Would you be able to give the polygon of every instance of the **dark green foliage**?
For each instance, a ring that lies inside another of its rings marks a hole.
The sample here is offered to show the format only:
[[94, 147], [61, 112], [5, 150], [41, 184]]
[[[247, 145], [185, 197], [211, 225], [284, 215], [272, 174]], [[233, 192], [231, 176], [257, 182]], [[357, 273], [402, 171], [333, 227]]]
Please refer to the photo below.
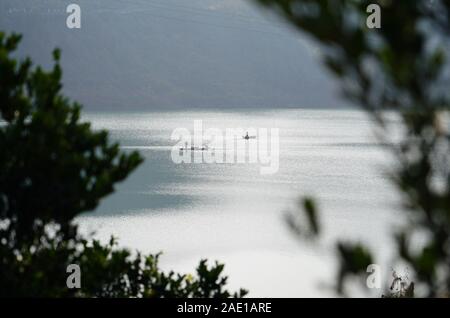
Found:
[[[449, 75], [450, 19], [450, 2], [445, 0], [381, 1], [381, 29], [366, 28], [367, 6], [376, 1], [330, 0], [256, 0], [261, 3], [278, 11], [290, 22], [317, 41], [321, 48], [323, 60], [328, 69], [340, 79], [344, 95], [367, 111], [376, 120], [383, 132], [380, 136], [383, 142], [390, 142], [390, 132], [384, 110], [394, 110], [401, 118], [405, 134], [398, 143], [391, 144], [389, 148], [396, 156], [399, 168], [392, 173], [392, 178], [398, 187], [407, 213], [405, 227], [395, 232], [397, 257], [401, 261], [405, 261], [413, 271], [426, 296], [448, 296], [450, 292], [450, 143], [449, 123], [446, 119], [450, 104]], [[337, 249], [342, 264], [339, 276], [338, 291], [342, 292], [346, 274], [355, 274], [356, 270], [360, 271], [371, 257], [367, 249], [357, 245], [339, 243]], [[424, 245], [413, 245], [411, 241], [419, 236], [426, 238]], [[311, 216], [311, 203], [305, 205], [307, 214]]]
[[[60, 231], [56, 224], [44, 226], [37, 226], [34, 233], [36, 239], [28, 244], [12, 245], [16, 242], [7, 235], [12, 232], [4, 229], [0, 233], [0, 297], [21, 297], [25, 296], [42, 297], [199, 297], [225, 298], [230, 297], [243, 297], [247, 292], [243, 290], [233, 294], [223, 289], [227, 282], [227, 277], [223, 275], [223, 265], [216, 264], [211, 267], [207, 266], [206, 260], [202, 260], [196, 270], [196, 275], [181, 275], [173, 272], [165, 273], [158, 268], [159, 255], [152, 255], [144, 256], [139, 253], [132, 253], [128, 250], [118, 248], [114, 238], [106, 246], [95, 240], [91, 241], [86, 240], [75, 234], [77, 228], [71, 227], [72, 235]], [[68, 264], [76, 264], [80, 266], [81, 272], [81, 289], [66, 289], [66, 280], [69, 275], [66, 271]]]
[[309, 197], [303, 198], [299, 203], [300, 208], [303, 208], [305, 212], [304, 215], [293, 214], [291, 213], [287, 214], [286, 219], [289, 226], [297, 235], [301, 235], [305, 238], [315, 239], [320, 232], [320, 226], [317, 211], [316, 205], [313, 199]]
[[[70, 101], [61, 94], [61, 79], [62, 73], [59, 63], [60, 51], [54, 51], [55, 66], [48, 73], [39, 67], [33, 68], [30, 60], [19, 61], [11, 57], [20, 40], [20, 35], [7, 36], [0, 32], [0, 292], [0, 296], [71, 297], [241, 297], [247, 293], [243, 290], [233, 294], [223, 289], [228, 280], [223, 274], [223, 265], [217, 264], [209, 268], [205, 261], [201, 261], [194, 276], [162, 272], [158, 267], [158, 255], [146, 256], [117, 248], [114, 239], [106, 246], [95, 240], [89, 241], [80, 236], [76, 227], [71, 222], [77, 214], [95, 209], [101, 199], [114, 191], [114, 185], [128, 176], [143, 160], [137, 152], [126, 153], [119, 151], [119, 145], [109, 143], [107, 131], [93, 131], [88, 123], [80, 122], [80, 105]], [[66, 285], [68, 264], [80, 265], [82, 281], [81, 289], [69, 289]]]
[[17, 236], [24, 237], [31, 233], [34, 220], [39, 219], [44, 222], [55, 221], [64, 225], [80, 212], [95, 209], [101, 198], [111, 193], [115, 183], [124, 179], [142, 160], [137, 151], [130, 154], [120, 153], [118, 144], [109, 144], [106, 131], [97, 132], [91, 131], [89, 123], [80, 123], [80, 106], [61, 95], [61, 69], [58, 63], [60, 53], [55, 50], [54, 55], [56, 63], [52, 71], [46, 72], [39, 67], [32, 69], [30, 59], [20, 63], [8, 56], [16, 47], [21, 37], [17, 36], [6, 37], [0, 34], [0, 106], [1, 116], [8, 123], [0, 130], [0, 165], [1, 169], [0, 182], [0, 215], [13, 221], [17, 229]]
[[340, 264], [340, 268], [338, 274], [337, 290], [340, 294], [344, 292], [344, 287], [345, 279], [350, 275], [356, 275], [365, 274], [368, 266], [373, 263], [372, 257], [370, 253], [364, 246], [360, 244], [355, 244], [338, 242], [337, 248]]

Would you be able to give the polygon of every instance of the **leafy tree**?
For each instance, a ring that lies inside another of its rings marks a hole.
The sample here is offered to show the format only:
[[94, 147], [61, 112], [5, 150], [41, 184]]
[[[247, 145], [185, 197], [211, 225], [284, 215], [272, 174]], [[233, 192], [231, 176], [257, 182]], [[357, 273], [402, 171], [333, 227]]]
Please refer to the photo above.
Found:
[[[241, 297], [247, 293], [244, 289], [232, 294], [224, 289], [228, 279], [223, 274], [223, 265], [217, 263], [209, 268], [205, 260], [201, 261], [194, 276], [162, 272], [158, 267], [158, 255], [143, 256], [117, 247], [114, 239], [106, 246], [95, 240], [90, 241], [82, 238], [72, 220], [76, 215], [96, 208], [100, 199], [114, 191], [114, 184], [126, 178], [143, 160], [137, 152], [126, 153], [119, 151], [119, 144], [109, 142], [107, 131], [93, 131], [88, 123], [80, 121], [80, 105], [70, 101], [61, 94], [61, 68], [59, 64], [60, 51], [54, 51], [55, 64], [51, 71], [45, 71], [39, 67], [33, 67], [30, 59], [19, 61], [11, 56], [19, 44], [20, 36], [16, 35], [7, 36], [0, 32], [0, 163], [0, 296], [97, 297]], [[69, 264], [76, 264], [80, 266], [83, 276], [81, 289], [69, 289], [66, 285], [67, 274], [66, 269]]]
[[[165, 273], [158, 268], [159, 255], [150, 255], [144, 256], [139, 253], [133, 254], [128, 250], [118, 248], [114, 239], [104, 246], [96, 240], [89, 241], [77, 236], [70, 238], [60, 231], [52, 233], [41, 227], [42, 231], [35, 233], [35, 240], [27, 244], [12, 245], [17, 242], [6, 235], [7, 231], [0, 231], [0, 259], [1, 263], [0, 278], [0, 297], [107, 297], [165, 297], [197, 297], [217, 298], [240, 297], [245, 295], [247, 291], [241, 290], [232, 294], [223, 288], [227, 282], [227, 277], [223, 276], [223, 265], [217, 263], [208, 268], [206, 260], [202, 260], [198, 266], [195, 275], [181, 275], [173, 272]], [[66, 271], [68, 264], [77, 264], [81, 270], [81, 289], [70, 289], [65, 286], [69, 275]]]
[[[403, 201], [406, 225], [394, 233], [397, 260], [404, 262], [414, 271], [416, 283], [420, 285], [424, 296], [448, 296], [450, 292], [450, 143], [448, 116], [450, 98], [449, 87], [450, 0], [378, 1], [381, 8], [381, 28], [369, 29], [366, 25], [368, 5], [375, 1], [360, 0], [258, 0], [258, 2], [277, 11], [300, 30], [311, 36], [320, 45], [323, 60], [328, 69], [340, 79], [344, 96], [367, 111], [375, 120], [381, 131], [380, 138], [384, 141], [389, 141], [390, 127], [384, 111], [393, 110], [401, 118], [404, 134], [399, 142], [390, 143], [389, 147], [398, 162], [398, 168], [392, 172], [392, 179], [397, 187]], [[340, 265], [337, 287], [338, 293], [344, 293], [348, 276], [365, 274], [366, 268], [374, 259], [368, 248], [361, 244], [338, 242], [337, 249]], [[312, 229], [306, 230], [306, 234], [313, 237], [319, 233], [319, 223], [313, 199], [305, 199], [304, 206]], [[289, 223], [295, 229], [305, 234], [305, 224], [299, 224], [296, 216], [290, 216]], [[412, 243], [420, 236], [425, 241], [422, 245]]]
[[7, 123], [1, 130], [0, 145], [3, 150], [0, 157], [0, 164], [2, 171], [0, 182], [0, 214], [13, 222], [18, 238], [25, 238], [30, 234], [36, 219], [44, 222], [55, 221], [64, 225], [80, 212], [95, 209], [101, 198], [112, 192], [115, 183], [123, 179], [143, 161], [137, 152], [129, 154], [120, 153], [118, 144], [109, 144], [106, 131], [93, 132], [88, 123], [80, 123], [80, 105], [71, 102], [60, 93], [62, 72], [59, 63], [59, 51], [54, 51], [55, 65], [52, 71], [46, 72], [39, 67], [32, 71], [30, 59], [20, 62], [9, 57], [9, 53], [16, 49], [20, 36], [7, 37], [0, 35], [0, 63], [1, 78], [0, 86], [1, 116]]

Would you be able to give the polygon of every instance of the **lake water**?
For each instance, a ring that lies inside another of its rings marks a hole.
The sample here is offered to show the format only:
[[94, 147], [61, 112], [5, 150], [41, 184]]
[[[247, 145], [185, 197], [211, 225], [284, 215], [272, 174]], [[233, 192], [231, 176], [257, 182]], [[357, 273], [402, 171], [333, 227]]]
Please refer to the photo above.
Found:
[[[225, 262], [231, 288], [243, 287], [250, 290], [249, 296], [257, 297], [334, 296], [328, 288], [335, 280], [333, 243], [336, 238], [355, 239], [368, 243], [383, 260], [388, 258], [389, 233], [398, 215], [397, 196], [386, 175], [391, 163], [389, 155], [375, 140], [372, 133], [373, 123], [364, 113], [353, 110], [277, 110], [273, 111], [206, 111], [127, 113], [86, 113], [85, 119], [91, 121], [95, 129], [108, 129], [114, 140], [118, 140], [124, 150], [136, 149], [146, 160], [129, 178], [118, 186], [116, 192], [102, 202], [97, 211], [77, 218], [83, 229], [96, 232], [97, 237], [105, 240], [112, 234], [118, 237], [121, 246], [150, 253], [164, 252], [160, 262], [163, 268], [192, 273], [199, 260], [203, 258]], [[183, 127], [193, 131], [194, 120], [202, 120], [204, 127], [224, 128], [278, 128], [280, 137], [279, 171], [271, 175], [260, 175], [260, 164], [175, 164], [171, 158], [171, 149], [176, 142], [170, 138], [174, 129]], [[290, 231], [285, 222], [286, 211], [295, 211], [300, 195], [311, 195], [317, 198], [325, 235], [317, 245], [299, 240]]]

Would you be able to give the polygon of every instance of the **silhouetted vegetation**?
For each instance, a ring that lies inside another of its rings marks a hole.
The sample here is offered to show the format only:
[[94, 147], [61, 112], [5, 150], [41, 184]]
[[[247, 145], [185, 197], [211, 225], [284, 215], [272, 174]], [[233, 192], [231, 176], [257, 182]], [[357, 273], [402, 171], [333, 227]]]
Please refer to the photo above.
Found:
[[[449, 82], [450, 2], [445, 0], [379, 1], [381, 8], [381, 28], [370, 29], [366, 26], [367, 6], [376, 1], [328, 0], [257, 0], [261, 3], [279, 12], [292, 24], [312, 37], [320, 45], [322, 58], [328, 69], [341, 80], [344, 96], [367, 111], [375, 120], [381, 129], [380, 137], [383, 142], [391, 142], [389, 126], [384, 110], [393, 110], [401, 117], [404, 133], [400, 141], [388, 146], [397, 159], [398, 167], [392, 174], [392, 179], [398, 189], [403, 202], [405, 225], [394, 232], [397, 261], [404, 262], [413, 272], [416, 287], [420, 287], [419, 295], [448, 297], [450, 290], [450, 143], [448, 115], [450, 98]], [[338, 242], [337, 247], [340, 263], [337, 291], [344, 294], [347, 277], [360, 275], [365, 283], [366, 267], [376, 260], [367, 247], [359, 243]], [[319, 222], [313, 200], [308, 199], [304, 202], [311, 229], [306, 231], [309, 237], [319, 234]], [[305, 230], [305, 224], [298, 224], [296, 215], [290, 218], [290, 225], [302, 234]], [[410, 289], [404, 296], [413, 296]]]
[[[52, 70], [46, 71], [39, 67], [33, 67], [30, 58], [20, 61], [12, 57], [20, 41], [20, 36], [0, 34], [0, 150], [0, 296], [95, 297], [240, 297], [247, 293], [243, 289], [233, 294], [224, 289], [228, 279], [223, 274], [223, 265], [218, 264], [208, 267], [206, 261], [201, 261], [194, 275], [182, 275], [171, 272], [165, 273], [158, 268], [158, 255], [145, 256], [117, 247], [114, 240], [104, 246], [99, 241], [82, 238], [73, 222], [73, 218], [81, 213], [95, 209], [101, 199], [113, 192], [116, 183], [125, 179], [143, 160], [137, 152], [125, 153], [119, 150], [119, 144], [109, 142], [107, 131], [92, 131], [90, 124], [80, 121], [80, 106], [63, 96], [61, 92], [61, 68], [59, 64], [59, 51], [54, 51], [55, 64]], [[69, 289], [66, 285], [68, 264], [80, 265], [82, 281], [81, 289]]]

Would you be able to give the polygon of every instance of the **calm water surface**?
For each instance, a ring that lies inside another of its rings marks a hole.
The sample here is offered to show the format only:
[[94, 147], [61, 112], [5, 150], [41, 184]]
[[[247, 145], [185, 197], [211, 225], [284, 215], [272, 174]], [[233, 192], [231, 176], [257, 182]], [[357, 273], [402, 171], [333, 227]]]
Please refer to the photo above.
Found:
[[[107, 129], [124, 150], [136, 149], [146, 160], [127, 180], [119, 185], [115, 193], [103, 201], [95, 213], [86, 214], [78, 219], [83, 229], [96, 232], [97, 237], [106, 240], [112, 233], [119, 238], [120, 245], [151, 253], [164, 252], [161, 262], [162, 267], [191, 273], [201, 257], [224, 262], [230, 278], [230, 288], [243, 287], [250, 289], [250, 296], [258, 297], [301, 296], [333, 296], [326, 286], [333, 282], [334, 272], [333, 242], [336, 237], [361, 240], [369, 244], [384, 259], [388, 258], [389, 232], [398, 215], [396, 194], [386, 175], [391, 163], [389, 155], [375, 140], [372, 133], [373, 124], [362, 112], [346, 110], [279, 110], [263, 111], [207, 112], [203, 111], [131, 113], [87, 113], [85, 119], [91, 121], [95, 129]], [[279, 128], [280, 136], [279, 172], [272, 175], [260, 175], [259, 164], [174, 164], [171, 159], [171, 148], [176, 142], [170, 139], [173, 129], [184, 127], [193, 131], [194, 120], [202, 119], [204, 128]], [[284, 220], [287, 211], [295, 211], [299, 195], [313, 195], [318, 199], [325, 235], [318, 245], [301, 242], [288, 230]]]

